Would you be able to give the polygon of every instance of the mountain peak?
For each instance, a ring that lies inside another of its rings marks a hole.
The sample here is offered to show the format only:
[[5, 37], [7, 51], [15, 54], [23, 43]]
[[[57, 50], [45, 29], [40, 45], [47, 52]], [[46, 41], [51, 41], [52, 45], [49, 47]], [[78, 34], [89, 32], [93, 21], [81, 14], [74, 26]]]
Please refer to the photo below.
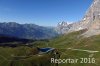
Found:
[[93, 2], [86, 13], [84, 19], [82, 20], [87, 20], [89, 23], [89, 21], [93, 21], [94, 19], [98, 19], [100, 16], [100, 0], [94, 0]]
[[65, 34], [63, 33], [68, 33], [81, 30], [86, 29], [88, 30], [84, 33], [81, 35], [90, 36], [100, 34], [100, 0], [93, 0], [92, 4], [91, 5], [86, 12], [86, 15], [85, 13], [84, 17], [81, 21], [70, 24], [63, 23], [65, 22], [60, 23], [60, 27], [59, 28], [61, 32], [61, 33]]
[[63, 21], [61, 22], [60, 23], [59, 21], [58, 26], [67, 26], [69, 24], [67, 22]]

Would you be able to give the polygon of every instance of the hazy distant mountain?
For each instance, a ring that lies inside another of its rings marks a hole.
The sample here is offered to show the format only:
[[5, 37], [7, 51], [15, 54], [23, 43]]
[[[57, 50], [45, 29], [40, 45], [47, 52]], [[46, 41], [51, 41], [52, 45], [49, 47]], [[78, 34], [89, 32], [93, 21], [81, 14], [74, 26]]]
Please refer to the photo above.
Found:
[[69, 33], [74, 31], [78, 31], [81, 30], [86, 29], [86, 32], [81, 35], [83, 35], [87, 37], [94, 35], [96, 35], [100, 34], [100, 0], [93, 0], [93, 3], [92, 4], [87, 11], [83, 19], [77, 22], [75, 22], [71, 24], [63, 25], [63, 22], [59, 24], [58, 23], [57, 30], [57, 31], [61, 31], [59, 32], [64, 34], [65, 33]]
[[7, 22], [9, 23], [3, 22], [5, 23], [0, 23], [0, 34], [6, 35], [14, 37], [22, 38], [29, 39], [49, 39], [53, 37], [57, 36], [57, 32], [52, 28], [39, 26], [34, 24], [19, 24], [15, 22]]

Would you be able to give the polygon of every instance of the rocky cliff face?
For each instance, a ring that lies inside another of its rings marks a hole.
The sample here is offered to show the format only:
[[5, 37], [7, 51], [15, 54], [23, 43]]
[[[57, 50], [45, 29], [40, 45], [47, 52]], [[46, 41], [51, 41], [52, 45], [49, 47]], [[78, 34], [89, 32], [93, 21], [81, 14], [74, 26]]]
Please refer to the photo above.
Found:
[[94, 0], [88, 11], [87, 11], [85, 16], [83, 20], [87, 20], [92, 21], [97, 18], [99, 18], [100, 14], [100, 0]]
[[94, 0], [88, 11], [87, 11], [85, 16], [83, 20], [85, 20], [82, 22], [86, 23], [86, 24], [88, 31], [83, 34], [84, 36], [88, 37], [93, 35], [97, 35], [100, 34], [100, 0]]
[[[69, 24], [69, 25], [66, 25], [62, 27], [66, 27], [67, 30], [65, 30], [62, 32], [64, 34], [64, 33], [69, 33], [69, 32], [78, 31], [83, 29], [87, 29], [87, 31], [84, 33], [82, 35], [86, 36], [87, 38], [89, 36], [100, 34], [100, 0], [93, 0], [93, 2], [87, 11], [86, 11], [86, 14], [84, 15], [84, 18], [80, 21], [79, 22], [74, 22], [75, 23]], [[61, 27], [62, 25], [60, 25]], [[63, 28], [60, 28], [63, 29]], [[65, 28], [64, 29], [65, 29]], [[61, 31], [62, 31], [62, 30]]]

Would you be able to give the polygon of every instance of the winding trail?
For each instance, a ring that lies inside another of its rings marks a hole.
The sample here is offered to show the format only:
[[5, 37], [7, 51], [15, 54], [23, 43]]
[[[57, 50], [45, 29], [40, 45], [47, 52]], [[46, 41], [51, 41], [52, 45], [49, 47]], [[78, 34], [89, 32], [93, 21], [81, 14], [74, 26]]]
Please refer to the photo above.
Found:
[[72, 50], [83, 51], [90, 53], [96, 53], [100, 51], [95, 51], [89, 50], [77, 49], [69, 48], [67, 49]]

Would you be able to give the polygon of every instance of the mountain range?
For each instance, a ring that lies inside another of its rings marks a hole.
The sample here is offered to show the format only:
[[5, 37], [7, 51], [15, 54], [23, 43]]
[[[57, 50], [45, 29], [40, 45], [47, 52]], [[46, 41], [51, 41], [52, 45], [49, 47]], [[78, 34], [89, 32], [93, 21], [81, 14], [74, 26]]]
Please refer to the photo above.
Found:
[[58, 35], [56, 31], [52, 28], [50, 27], [46, 27], [40, 26], [33, 24], [19, 24], [15, 22], [10, 22], [6, 23], [8, 22], [2, 22], [4, 23], [0, 23], [0, 34], [3, 35], [14, 37], [28, 39], [49, 39]]

